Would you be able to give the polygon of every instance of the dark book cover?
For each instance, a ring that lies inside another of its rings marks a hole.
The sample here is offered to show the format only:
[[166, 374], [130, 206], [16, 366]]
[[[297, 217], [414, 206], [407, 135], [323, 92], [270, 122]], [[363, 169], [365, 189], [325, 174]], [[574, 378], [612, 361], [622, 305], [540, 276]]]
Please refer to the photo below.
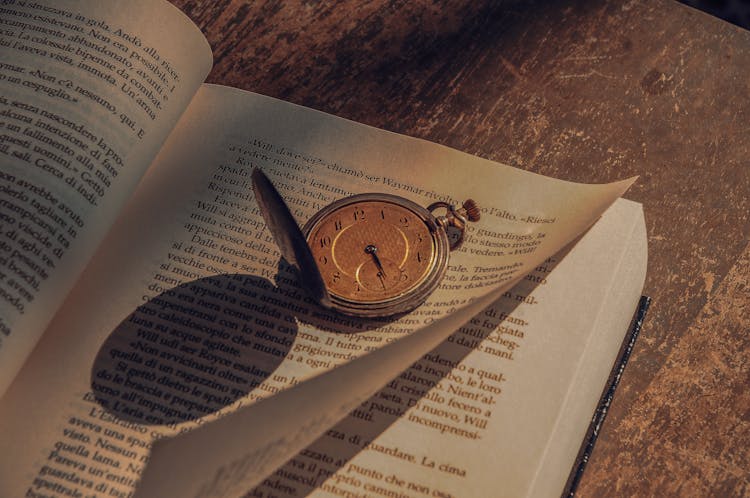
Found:
[[612, 402], [617, 387], [622, 376], [639, 334], [647, 311], [651, 302], [651, 298], [647, 296], [641, 296], [635, 313], [602, 394], [576, 459], [561, 497], [566, 498], [573, 498], [585, 470], [587, 464]]

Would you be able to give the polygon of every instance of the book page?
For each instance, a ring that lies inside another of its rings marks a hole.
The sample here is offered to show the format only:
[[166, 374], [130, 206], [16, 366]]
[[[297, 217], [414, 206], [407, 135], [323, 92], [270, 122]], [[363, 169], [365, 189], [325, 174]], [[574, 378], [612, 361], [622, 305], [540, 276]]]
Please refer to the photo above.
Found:
[[[556, 496], [567, 482], [571, 470], [560, 463], [575, 460], [593, 414], [613, 367], [613, 362], [619, 353], [627, 327], [632, 326], [633, 315], [641, 296], [647, 269], [647, 237], [645, 220], [642, 205], [620, 199], [605, 215], [611, 226], [595, 226], [591, 231], [598, 230], [603, 242], [606, 238], [612, 256], [608, 261], [600, 255], [608, 250], [603, 245], [593, 248], [599, 260], [612, 267], [608, 284], [600, 283], [608, 290], [598, 296], [601, 304], [591, 326], [591, 333], [585, 341], [584, 349], [566, 387], [560, 385], [559, 390], [565, 393], [563, 404], [555, 421], [554, 429], [544, 447], [544, 455], [528, 489], [527, 496]], [[584, 296], [580, 295], [568, 309], [569, 313], [582, 312], [581, 308], [586, 305]], [[528, 388], [544, 390], [549, 386], [545, 379], [540, 379]], [[601, 284], [592, 278], [587, 282], [591, 285]], [[511, 443], [520, 444], [521, 436]]]
[[3, 0], [0, 9], [0, 201], [0, 397], [48, 323], [185, 107], [211, 67], [211, 51], [199, 30], [177, 9], [164, 1], [49, 1]]
[[[324, 496], [442, 496], [446, 497], [523, 496], [559, 496], [613, 362], [643, 284], [645, 265], [645, 227], [639, 205], [619, 200], [581, 240], [567, 250], [547, 260], [507, 294], [471, 319], [469, 323], [410, 367], [292, 458], [255, 488], [234, 489], [236, 495], [259, 497]], [[504, 343], [514, 354], [498, 358], [497, 350]]]
[[[588, 228], [631, 182], [595, 186], [579, 185], [540, 177], [434, 144], [393, 134], [273, 99], [207, 84], [197, 94], [120, 219], [0, 407], [0, 424], [25, 437], [7, 441], [12, 460], [0, 464], [0, 482], [11, 495], [57, 488], [127, 496], [140, 478], [154, 438], [199, 430], [245, 414], [245, 406], [270, 407], [272, 426], [245, 426], [273, 448], [256, 454], [259, 470], [283, 462], [283, 453], [305, 447], [307, 437], [315, 437], [498, 297], [502, 290]], [[351, 193], [375, 191], [399, 194], [421, 204], [474, 198], [483, 206], [483, 219], [472, 228], [463, 247], [451, 254], [449, 269], [440, 288], [422, 306], [404, 316], [381, 319], [356, 319], [326, 311], [310, 301], [296, 279], [296, 271], [283, 261], [262, 220], [250, 188], [249, 175], [254, 167], [261, 167], [276, 184], [301, 223], [326, 204]], [[301, 425], [281, 414], [293, 412], [285, 400], [305, 407], [298, 414], [318, 413]], [[198, 479], [219, 469], [227, 460], [204, 461], [204, 469], [189, 476]], [[493, 349], [498, 357], [513, 357], [512, 343], [504, 342]], [[230, 435], [236, 456], [246, 444], [241, 437]], [[324, 372], [350, 379], [344, 384], [326, 382]], [[338, 373], [349, 364], [356, 375]], [[65, 368], [50, 368], [65, 358]], [[184, 471], [171, 474], [188, 481]], [[277, 451], [281, 431], [283, 452]]]
[[[619, 201], [577, 243], [550, 258], [493, 303], [483, 306], [466, 324], [367, 399], [356, 395], [398, 359], [400, 345], [412, 341], [405, 349], [419, 350], [417, 336], [430, 332], [427, 327], [400, 341], [275, 397], [177, 438], [157, 442], [137, 496], [338, 496], [442, 496], [446, 497], [523, 496], [559, 496], [562, 490], [624, 336], [645, 279], [645, 228], [641, 207], [633, 202]], [[257, 478], [277, 466], [270, 462], [303, 439], [311, 442], [261, 483]], [[337, 418], [337, 410], [351, 410], [347, 417], [313, 438], [309, 433]], [[220, 455], [232, 455], [236, 441], [241, 456], [215, 464]], [[163, 479], [179, 469], [191, 477], [177, 480]], [[333, 400], [348, 390], [348, 404], [339, 405]], [[218, 468], [209, 479], [194, 479], [208, 469]], [[254, 489], [242, 484], [260, 482]]]

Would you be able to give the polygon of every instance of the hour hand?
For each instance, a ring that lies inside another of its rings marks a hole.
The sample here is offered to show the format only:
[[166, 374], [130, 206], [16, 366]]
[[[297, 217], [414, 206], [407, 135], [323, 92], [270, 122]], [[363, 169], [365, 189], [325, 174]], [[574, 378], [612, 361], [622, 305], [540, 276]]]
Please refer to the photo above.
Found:
[[379, 271], [384, 278], [386, 275], [383, 266], [380, 260], [377, 255], [377, 246], [370, 244], [365, 247], [365, 252], [373, 257], [375, 264]]

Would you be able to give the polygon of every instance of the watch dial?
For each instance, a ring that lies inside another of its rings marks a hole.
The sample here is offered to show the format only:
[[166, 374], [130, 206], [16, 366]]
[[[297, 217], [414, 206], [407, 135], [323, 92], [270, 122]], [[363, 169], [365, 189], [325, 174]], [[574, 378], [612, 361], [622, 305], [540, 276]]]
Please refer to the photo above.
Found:
[[364, 303], [384, 301], [399, 297], [418, 287], [428, 275], [435, 262], [436, 244], [433, 234], [423, 220], [412, 210], [392, 202], [373, 200], [366, 200], [344, 205], [324, 215], [309, 231], [308, 242], [326, 286], [330, 292], [345, 300]]

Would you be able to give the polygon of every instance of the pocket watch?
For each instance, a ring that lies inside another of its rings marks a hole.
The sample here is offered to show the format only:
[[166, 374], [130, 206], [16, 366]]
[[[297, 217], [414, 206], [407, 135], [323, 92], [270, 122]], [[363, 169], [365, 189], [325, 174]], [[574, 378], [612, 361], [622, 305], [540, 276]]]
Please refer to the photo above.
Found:
[[[410, 311], [423, 303], [438, 286], [447, 269], [449, 252], [461, 245], [467, 222], [479, 220], [480, 210], [474, 201], [468, 199], [459, 209], [446, 202], [436, 202], [425, 208], [403, 197], [385, 193], [370, 193], [354, 195], [340, 199], [322, 208], [300, 229], [282, 197], [264, 173], [256, 167], [251, 174], [253, 190], [261, 212], [284, 258], [299, 268], [302, 284], [314, 300], [324, 307], [348, 315], [364, 317], [384, 317]], [[432, 215], [437, 209], [444, 209], [446, 214], [439, 216]]]

